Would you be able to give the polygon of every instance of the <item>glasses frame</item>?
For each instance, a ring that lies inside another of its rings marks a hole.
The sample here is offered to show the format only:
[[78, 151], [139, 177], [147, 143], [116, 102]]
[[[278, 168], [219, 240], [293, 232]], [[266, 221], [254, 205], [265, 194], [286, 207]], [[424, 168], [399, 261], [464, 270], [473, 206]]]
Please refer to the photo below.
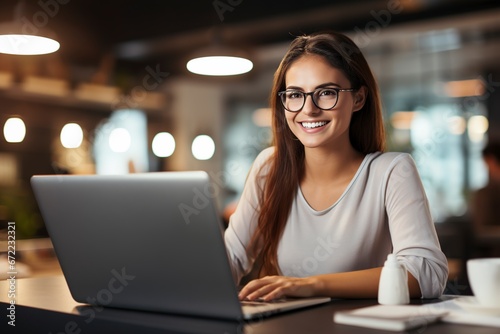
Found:
[[[348, 88], [344, 89], [333, 87], [325, 87], [323, 88], [318, 88], [313, 91], [309, 92], [303, 92], [299, 90], [295, 90], [291, 89], [278, 92], [278, 95], [280, 98], [281, 103], [284, 109], [290, 112], [300, 112], [303, 108], [307, 99], [307, 96], [311, 96], [311, 100], [316, 107], [321, 110], [331, 110], [336, 107], [339, 99], [339, 92], [350, 92], [358, 90], [354, 88]], [[334, 105], [330, 108], [325, 109], [318, 106], [315, 100], [314, 95], [318, 90], [323, 90], [328, 89], [333, 90], [337, 92], [337, 98]], [[283, 100], [283, 96], [288, 92], [295, 92], [302, 93], [304, 97], [302, 106], [297, 110], [293, 111], [288, 109], [285, 105], [285, 101]]]

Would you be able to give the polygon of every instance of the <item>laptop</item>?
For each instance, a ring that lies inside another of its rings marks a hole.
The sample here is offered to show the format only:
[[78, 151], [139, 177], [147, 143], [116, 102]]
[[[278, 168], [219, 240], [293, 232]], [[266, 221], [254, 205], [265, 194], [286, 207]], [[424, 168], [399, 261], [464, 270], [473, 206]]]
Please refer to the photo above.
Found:
[[304, 298], [268, 303], [252, 303], [243, 306], [238, 297], [238, 288], [233, 279], [230, 264], [223, 237], [223, 225], [214, 201], [219, 189], [213, 186], [207, 173], [200, 171], [184, 172], [162, 172], [122, 175], [36, 175], [31, 178], [32, 188], [71, 294], [75, 301], [87, 304], [148, 311], [236, 320], [261, 318], [277, 313], [328, 302], [331, 298]]

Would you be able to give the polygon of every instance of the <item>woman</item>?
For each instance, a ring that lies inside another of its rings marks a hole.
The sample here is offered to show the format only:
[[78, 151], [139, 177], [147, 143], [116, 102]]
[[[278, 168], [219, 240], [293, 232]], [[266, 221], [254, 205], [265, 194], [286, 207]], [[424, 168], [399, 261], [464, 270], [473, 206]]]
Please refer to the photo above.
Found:
[[240, 292], [240, 298], [270, 300], [286, 296], [330, 296], [336, 298], [373, 298], [377, 296], [380, 273], [388, 253], [394, 253], [408, 271], [408, 284], [411, 297], [433, 298], [442, 294], [447, 278], [447, 261], [440, 248], [424, 191], [413, 160], [407, 153], [384, 153], [384, 133], [380, 99], [376, 82], [362, 53], [350, 39], [342, 34], [330, 32], [298, 37], [293, 42], [275, 74], [272, 96], [274, 146], [264, 150], [255, 160], [236, 210], [225, 233], [225, 238], [235, 278], [238, 282], [257, 262], [259, 278], [248, 283]]

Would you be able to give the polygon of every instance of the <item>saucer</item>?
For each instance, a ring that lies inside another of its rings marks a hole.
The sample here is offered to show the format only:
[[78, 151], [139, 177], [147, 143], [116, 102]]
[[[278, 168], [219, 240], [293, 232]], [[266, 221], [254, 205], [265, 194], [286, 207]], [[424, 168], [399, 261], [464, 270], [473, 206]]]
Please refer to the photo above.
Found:
[[454, 301], [456, 304], [465, 310], [475, 313], [479, 313], [483, 314], [488, 315], [500, 316], [500, 306], [497, 307], [481, 305], [474, 296], [465, 296], [455, 299]]

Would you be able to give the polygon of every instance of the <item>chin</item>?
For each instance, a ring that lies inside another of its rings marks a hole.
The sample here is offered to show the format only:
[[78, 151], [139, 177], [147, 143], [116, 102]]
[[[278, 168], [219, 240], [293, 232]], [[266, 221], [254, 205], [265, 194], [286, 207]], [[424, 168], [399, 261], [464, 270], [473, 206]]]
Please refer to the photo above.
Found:
[[311, 149], [316, 148], [324, 146], [322, 145], [323, 143], [312, 142], [308, 141], [304, 141], [299, 139], [304, 147], [307, 148]]

